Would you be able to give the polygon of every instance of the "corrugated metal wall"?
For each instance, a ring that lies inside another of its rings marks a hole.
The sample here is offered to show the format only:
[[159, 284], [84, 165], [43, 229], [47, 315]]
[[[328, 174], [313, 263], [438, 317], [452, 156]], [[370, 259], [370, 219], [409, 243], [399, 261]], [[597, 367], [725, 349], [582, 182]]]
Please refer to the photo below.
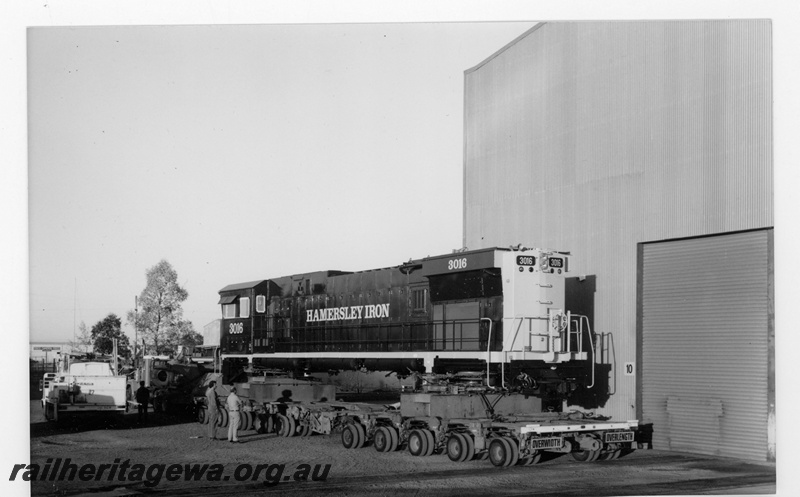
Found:
[[642, 351], [641, 372], [642, 394], [642, 422], [653, 423], [653, 447], [657, 448], [765, 461], [768, 453], [768, 417], [770, 406], [768, 388], [770, 302], [768, 296], [770, 255], [767, 230], [648, 244], [642, 246]]
[[584, 22], [540, 24], [465, 75], [464, 216], [464, 245], [471, 249], [520, 243], [572, 251], [575, 274], [596, 275], [595, 329], [613, 338], [612, 358], [616, 392], [599, 412], [623, 419], [636, 417], [636, 377], [623, 375], [621, 364], [636, 361], [637, 243], [766, 227], [773, 225], [772, 84], [771, 27], [770, 20], [724, 21]]

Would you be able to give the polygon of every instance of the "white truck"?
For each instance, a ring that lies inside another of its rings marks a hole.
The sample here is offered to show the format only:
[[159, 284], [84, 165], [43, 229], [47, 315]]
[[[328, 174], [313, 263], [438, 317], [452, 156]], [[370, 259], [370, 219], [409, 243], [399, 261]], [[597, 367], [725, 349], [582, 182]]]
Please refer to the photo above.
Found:
[[58, 421], [59, 417], [68, 414], [89, 413], [93, 412], [120, 413], [126, 411], [126, 391], [127, 381], [126, 377], [115, 374], [110, 364], [106, 362], [77, 362], [69, 365], [69, 369], [67, 373], [60, 376], [57, 380], [51, 381], [49, 393], [45, 399], [45, 418], [54, 421]]

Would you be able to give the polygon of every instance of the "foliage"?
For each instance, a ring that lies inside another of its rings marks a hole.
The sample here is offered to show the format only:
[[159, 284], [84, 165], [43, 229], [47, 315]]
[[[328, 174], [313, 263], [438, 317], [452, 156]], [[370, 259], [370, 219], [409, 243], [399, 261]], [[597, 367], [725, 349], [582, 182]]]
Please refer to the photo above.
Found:
[[129, 357], [131, 353], [129, 339], [121, 330], [121, 319], [112, 313], [105, 318], [93, 326], [91, 332], [91, 338], [94, 344], [93, 349], [94, 353], [101, 354], [111, 354], [113, 351], [113, 339], [117, 339], [119, 357]]
[[93, 350], [94, 341], [85, 323], [82, 320], [78, 327], [80, 332], [73, 341], [69, 341], [68, 344], [73, 353], [87, 353]]
[[138, 298], [139, 312], [129, 311], [127, 315], [127, 321], [135, 326], [138, 332], [140, 342], [145, 344], [144, 354], [167, 355], [176, 354], [178, 345], [191, 344], [196, 341], [199, 334], [195, 332], [191, 322], [183, 319], [182, 303], [188, 298], [188, 292], [178, 284], [177, 273], [168, 261], [163, 260], [146, 271], [146, 286]]

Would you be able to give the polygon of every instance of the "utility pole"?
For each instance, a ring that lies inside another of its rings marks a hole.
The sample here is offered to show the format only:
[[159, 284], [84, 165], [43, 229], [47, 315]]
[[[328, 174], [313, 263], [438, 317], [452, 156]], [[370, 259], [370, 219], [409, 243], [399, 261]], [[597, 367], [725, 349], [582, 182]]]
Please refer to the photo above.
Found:
[[134, 351], [134, 365], [137, 357], [138, 341], [138, 327], [137, 323], [138, 317], [138, 296], [135, 296], [135, 302], [134, 325], [135, 330]]

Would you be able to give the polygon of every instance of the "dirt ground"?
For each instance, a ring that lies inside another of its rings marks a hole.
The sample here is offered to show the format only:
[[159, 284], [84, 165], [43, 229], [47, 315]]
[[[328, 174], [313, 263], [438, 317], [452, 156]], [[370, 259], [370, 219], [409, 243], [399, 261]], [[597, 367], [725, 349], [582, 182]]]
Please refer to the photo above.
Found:
[[[585, 495], [628, 495], [775, 494], [775, 465], [652, 450], [639, 450], [617, 460], [580, 463], [567, 456], [555, 457], [532, 467], [495, 468], [487, 459], [456, 463], [443, 454], [416, 458], [404, 450], [393, 453], [378, 453], [370, 446], [355, 450], [344, 450], [339, 435], [286, 438], [249, 431], [240, 433], [241, 444], [208, 440], [204, 426], [177, 416], [151, 414], [147, 424], [138, 424], [134, 413], [120, 419], [92, 418], [57, 425], [43, 421], [39, 402], [31, 403], [31, 462], [43, 467], [68, 458], [75, 466], [128, 463], [149, 468], [153, 465], [219, 464], [222, 471], [221, 481], [185, 481], [182, 477], [169, 482], [164, 474], [157, 482], [108, 480], [105, 474], [97, 481], [32, 481], [32, 495], [75, 495], [110, 496], [152, 494], [171, 495], [227, 495], [236, 494], [360, 496], [419, 495], [543, 495], [562, 496]], [[319, 467], [319, 477], [326, 464], [330, 467], [325, 479], [296, 481], [294, 476], [305, 471], [305, 464]], [[258, 465], [262, 466], [259, 478], [237, 481]], [[218, 435], [224, 437], [226, 430], [218, 429]]]

